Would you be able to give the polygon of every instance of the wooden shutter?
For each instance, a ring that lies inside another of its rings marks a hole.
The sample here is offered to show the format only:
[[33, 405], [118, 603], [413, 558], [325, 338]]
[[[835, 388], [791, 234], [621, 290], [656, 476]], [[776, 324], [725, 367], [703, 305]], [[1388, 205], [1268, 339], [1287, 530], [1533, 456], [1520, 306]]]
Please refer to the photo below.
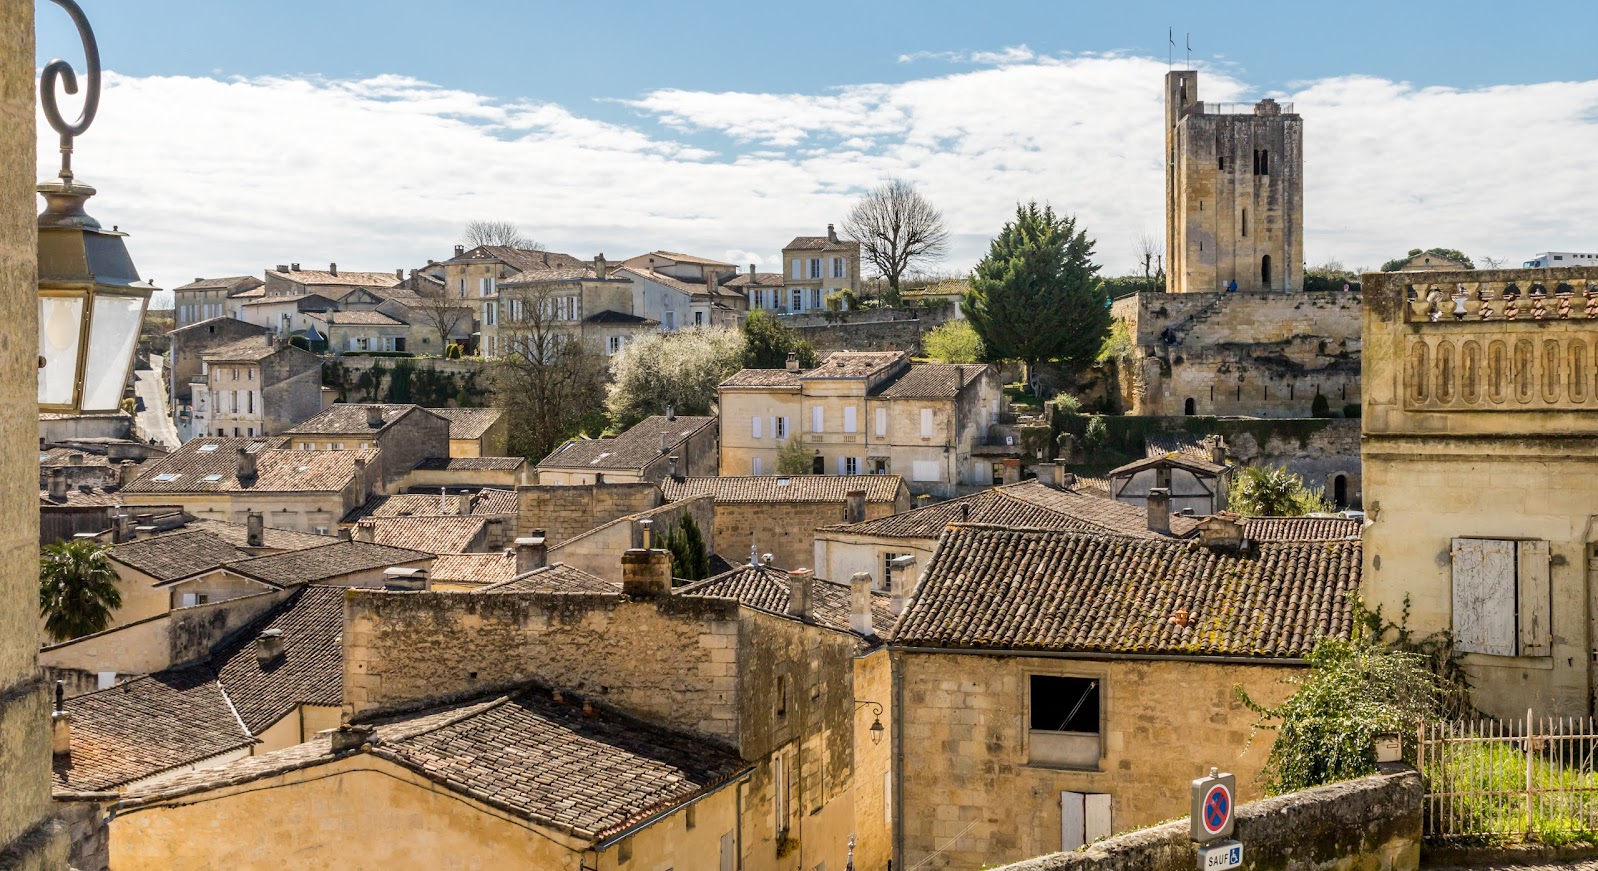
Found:
[[1460, 538], [1453, 541], [1453, 626], [1457, 645], [1461, 651], [1506, 656], [1517, 655], [1517, 638], [1515, 577], [1516, 571], [1515, 542], [1501, 540]]
[[1107, 794], [1089, 794], [1084, 796], [1084, 833], [1086, 842], [1090, 843], [1109, 836], [1112, 830], [1111, 809], [1111, 796]]
[[762, 419], [759, 415], [752, 417], [752, 437], [759, 440], [762, 436]]
[[857, 423], [856, 416], [857, 410], [853, 405], [844, 407], [843, 414], [843, 431], [846, 433], [853, 433], [857, 431]]
[[1524, 656], [1551, 656], [1551, 603], [1549, 545], [1546, 540], [1517, 541], [1517, 578], [1519, 655]]
[[720, 837], [720, 871], [736, 871], [736, 855], [734, 847], [734, 833], [730, 831]]
[[1084, 794], [1064, 790], [1061, 794], [1061, 852], [1071, 851], [1083, 846], [1086, 842], [1085, 811]]
[[886, 408], [878, 408], [876, 412], [876, 435], [880, 437], [887, 435], [888, 413]]
[[812, 407], [812, 432], [816, 433], [820, 433], [824, 431], [824, 407], [817, 405]]

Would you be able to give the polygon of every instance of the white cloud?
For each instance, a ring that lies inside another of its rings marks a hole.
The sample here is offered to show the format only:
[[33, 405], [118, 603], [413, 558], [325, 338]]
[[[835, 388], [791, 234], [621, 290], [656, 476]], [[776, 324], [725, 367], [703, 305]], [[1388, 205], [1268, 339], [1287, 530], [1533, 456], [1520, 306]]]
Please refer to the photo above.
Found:
[[906, 64], [924, 61], [936, 61], [950, 63], [966, 63], [982, 65], [999, 65], [1023, 63], [1036, 59], [1037, 55], [1027, 45], [1022, 45], [1005, 47], [995, 51], [919, 51], [898, 55], [897, 62]]
[[[75, 164], [82, 179], [100, 188], [90, 212], [134, 232], [129, 246], [144, 271], [168, 288], [196, 276], [253, 273], [278, 262], [338, 262], [353, 270], [410, 267], [447, 254], [465, 220], [509, 219], [554, 250], [617, 259], [657, 247], [770, 265], [786, 240], [839, 221], [857, 192], [890, 175], [913, 180], [944, 210], [955, 241], [947, 266], [968, 268], [1020, 200], [1037, 198], [1080, 216], [1110, 273], [1131, 270], [1135, 236], [1163, 224], [1162, 60], [1125, 56], [1036, 58], [1019, 46], [1007, 62], [894, 84], [866, 83], [812, 95], [658, 90], [624, 102], [637, 116], [626, 124], [602, 120], [536, 99], [501, 101], [396, 75], [360, 80], [108, 76], [99, 121], [79, 142]], [[1353, 75], [1305, 83], [1277, 97], [1295, 102], [1306, 123], [1306, 258], [1370, 266], [1415, 246], [1443, 245], [1518, 260], [1546, 248], [1590, 248], [1587, 193], [1598, 185], [1598, 80], [1454, 91]], [[1218, 102], [1256, 97], [1234, 71], [1220, 67], [1202, 73], [1201, 96]], [[40, 136], [40, 178], [54, 174], [54, 137]]]

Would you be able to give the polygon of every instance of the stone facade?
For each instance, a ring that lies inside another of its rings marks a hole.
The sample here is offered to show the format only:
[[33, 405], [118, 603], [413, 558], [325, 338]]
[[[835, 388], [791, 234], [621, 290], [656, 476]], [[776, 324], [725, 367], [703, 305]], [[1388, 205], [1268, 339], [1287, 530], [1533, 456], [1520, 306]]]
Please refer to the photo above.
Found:
[[[1280, 682], [1302, 670], [1288, 663], [1247, 664], [1166, 659], [1127, 660], [986, 655], [896, 650], [895, 734], [902, 743], [894, 776], [898, 793], [896, 867], [973, 869], [1061, 850], [1061, 792], [1110, 795], [1111, 830], [1120, 833], [1185, 813], [1189, 781], [1216, 765], [1236, 773], [1240, 797], [1260, 796], [1258, 777], [1270, 745], [1269, 736], [1251, 733], [1256, 716], [1239, 702], [1233, 688], [1239, 684], [1263, 704], [1277, 704], [1291, 689]], [[1030, 674], [1091, 678], [1099, 681], [1101, 721], [1098, 764], [1074, 769], [1033, 761], [1032, 738], [1027, 730]]]
[[185, 435], [245, 436], [277, 435], [322, 411], [322, 361], [315, 354], [294, 346], [276, 346], [277, 337], [262, 336], [261, 343], [273, 343], [274, 350], [266, 356], [221, 353], [206, 353], [204, 371], [191, 389], [194, 413]]
[[[847, 521], [845, 502], [797, 502], [784, 504], [765, 502], [738, 503], [718, 501], [715, 507], [716, 541], [730, 555], [741, 555], [751, 546], [763, 554], [773, 554], [772, 564], [783, 569], [814, 567], [816, 532], [817, 528]], [[909, 510], [909, 501], [907, 497], [897, 502], [866, 502], [865, 519], [870, 520]], [[830, 578], [830, 580], [847, 581], [848, 575]]]
[[1171, 71], [1166, 78], [1166, 242], [1168, 282], [1173, 293], [1214, 292], [1233, 288], [1245, 291], [1287, 291], [1303, 286], [1303, 129], [1301, 117], [1269, 98], [1247, 107], [1207, 105], [1199, 100], [1197, 71]]
[[180, 415], [192, 402], [191, 384], [200, 379], [203, 368], [203, 355], [211, 350], [247, 337], [268, 335], [271, 331], [267, 328], [236, 319], [223, 317], [177, 329], [169, 334], [170, 343], [165, 374], [172, 392], [174, 415]]
[[1584, 716], [1593, 713], [1595, 574], [1598, 570], [1598, 528], [1591, 519], [1598, 492], [1598, 408], [1593, 317], [1598, 315], [1598, 268], [1581, 268], [1372, 274], [1366, 276], [1364, 380], [1369, 393], [1364, 421], [1365, 579], [1362, 597], [1394, 619], [1404, 609], [1417, 636], [1448, 629], [1463, 652], [1476, 706], [1495, 716], [1523, 716], [1529, 707], [1539, 714]]
[[610, 484], [602, 483], [585, 485], [536, 485], [517, 488], [519, 506], [517, 531], [519, 536], [531, 535], [535, 529], [544, 529], [549, 543], [560, 543], [620, 518], [648, 511], [663, 504], [659, 487], [651, 483]]
[[1182, 294], [1142, 293], [1121, 297], [1112, 304], [1113, 317], [1126, 324], [1134, 348], [1129, 357], [1116, 360], [1117, 392], [1124, 412], [1135, 415], [1238, 415], [1264, 417], [1310, 417], [1316, 393], [1326, 397], [1328, 410], [1342, 413], [1347, 406], [1360, 404], [1360, 294], [1355, 292], [1239, 293], [1193, 292]]
[[620, 518], [569, 539], [549, 549], [547, 558], [550, 563], [564, 563], [602, 578], [620, 578], [620, 555], [628, 549], [642, 546], [641, 528], [637, 522], [646, 518], [652, 521], [654, 541], [659, 542], [676, 529], [682, 517], [692, 517], [700, 530], [708, 553], [716, 553], [715, 528], [715, 503], [713, 497], [706, 495], [667, 504], [648, 511]]

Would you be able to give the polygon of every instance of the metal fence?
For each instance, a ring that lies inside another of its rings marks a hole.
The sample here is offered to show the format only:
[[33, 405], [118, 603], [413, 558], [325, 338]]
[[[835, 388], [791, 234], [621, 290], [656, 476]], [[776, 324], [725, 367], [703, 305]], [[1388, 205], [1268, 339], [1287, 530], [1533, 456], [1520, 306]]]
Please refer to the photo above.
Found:
[[1479, 720], [1421, 724], [1418, 731], [1417, 764], [1426, 780], [1425, 836], [1432, 841], [1483, 837], [1530, 841], [1556, 839], [1598, 831], [1598, 781], [1594, 765], [1598, 737], [1592, 717], [1536, 717], [1529, 709], [1525, 720]]

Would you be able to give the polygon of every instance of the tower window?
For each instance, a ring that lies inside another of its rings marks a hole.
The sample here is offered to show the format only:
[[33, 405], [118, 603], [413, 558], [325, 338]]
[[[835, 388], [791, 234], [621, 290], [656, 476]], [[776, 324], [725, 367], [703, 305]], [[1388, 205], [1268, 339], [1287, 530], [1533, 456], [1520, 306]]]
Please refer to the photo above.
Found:
[[1246, 208], [1242, 210], [1241, 227], [1241, 235], [1245, 237], [1247, 236], [1248, 224], [1248, 217]]
[[1269, 154], [1268, 150], [1260, 149], [1254, 150], [1254, 166], [1253, 171], [1254, 175], [1269, 175]]
[[1226, 158], [1224, 154], [1218, 156], [1218, 169], [1224, 171], [1226, 168]]
[[1267, 290], [1271, 286], [1272, 272], [1271, 255], [1263, 255], [1261, 262], [1261, 277], [1262, 283]]

